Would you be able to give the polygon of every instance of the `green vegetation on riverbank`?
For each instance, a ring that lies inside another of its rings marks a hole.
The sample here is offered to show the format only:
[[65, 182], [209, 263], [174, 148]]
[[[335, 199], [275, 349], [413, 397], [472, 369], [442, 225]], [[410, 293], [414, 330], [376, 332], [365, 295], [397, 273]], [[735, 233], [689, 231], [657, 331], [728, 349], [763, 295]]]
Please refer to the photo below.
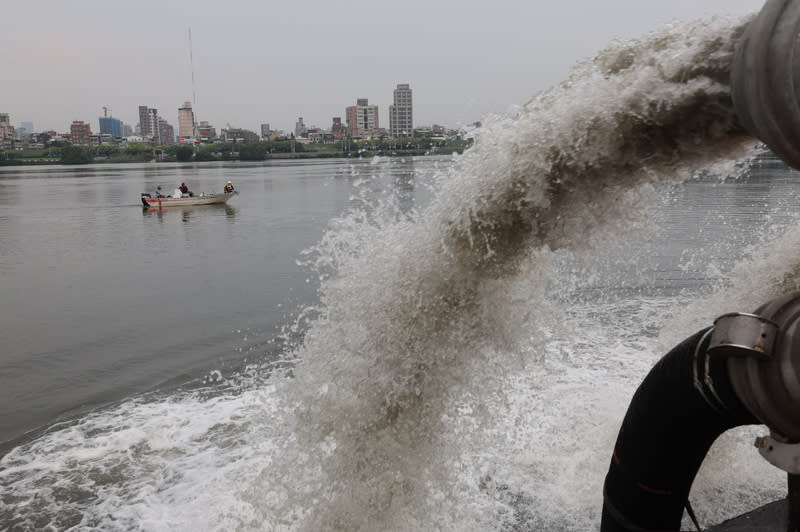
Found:
[[0, 165], [120, 163], [157, 161], [176, 162], [232, 160], [253, 161], [274, 159], [333, 158], [337, 157], [406, 156], [461, 153], [472, 144], [472, 139], [463, 139], [399, 138], [401, 139], [343, 141], [332, 144], [309, 144], [291, 140], [249, 143], [217, 143], [198, 146], [157, 146], [133, 145], [126, 148], [111, 146], [85, 147], [73, 146], [53, 147], [48, 149], [0, 152]]

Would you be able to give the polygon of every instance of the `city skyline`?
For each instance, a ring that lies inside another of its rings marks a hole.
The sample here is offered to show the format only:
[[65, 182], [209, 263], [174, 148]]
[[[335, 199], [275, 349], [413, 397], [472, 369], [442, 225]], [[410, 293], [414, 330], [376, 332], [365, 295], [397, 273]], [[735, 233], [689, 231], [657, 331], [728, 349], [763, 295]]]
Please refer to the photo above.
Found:
[[[214, 126], [206, 121], [197, 122], [191, 101], [184, 101], [177, 111], [177, 120], [179, 125], [178, 136], [164, 133], [174, 129], [158, 110], [144, 105], [138, 105], [138, 121], [133, 129], [128, 123], [109, 115], [110, 108], [103, 106], [103, 116], [98, 116], [98, 126], [94, 131], [121, 137], [123, 128], [127, 130], [134, 129], [138, 135], [152, 138], [159, 144], [174, 144], [176, 138], [180, 139], [204, 137], [198, 133], [198, 126], [204, 124], [206, 129]], [[394, 103], [388, 106], [389, 127], [381, 127], [378, 116], [379, 110], [377, 105], [368, 105], [368, 98], [358, 98], [355, 106], [346, 106], [345, 111], [346, 123], [350, 135], [358, 137], [367, 137], [378, 136], [381, 131], [388, 132], [390, 137], [411, 136], [414, 130], [412, 115], [412, 90], [409, 83], [398, 84], [394, 90]], [[344, 133], [340, 116], [333, 116], [329, 128], [315, 124], [305, 124], [303, 117], [299, 117], [295, 125], [294, 134], [297, 138], [303, 136], [310, 129], [318, 129], [335, 132], [339, 128], [338, 140]], [[54, 131], [58, 134], [67, 133], [56, 129], [36, 129], [31, 122], [21, 122], [20, 130], [16, 131], [16, 135]], [[264, 129], [268, 124], [260, 123], [259, 127], [250, 131], [261, 130], [264, 137]], [[92, 122], [78, 121], [89, 128]], [[442, 124], [430, 124], [426, 127], [442, 127]], [[284, 130], [277, 130], [283, 133], [291, 133]], [[71, 132], [76, 121], [72, 121]], [[9, 114], [5, 113], [7, 122]]]
[[[408, 0], [401, 9], [382, 10], [362, 0], [342, 6], [315, 1], [274, 5], [245, 1], [224, 7], [201, 0], [190, 6], [144, 1], [112, 7], [97, 0], [83, 0], [80, 10], [68, 4], [52, 4], [45, 11], [30, 3], [14, 3], [6, 10], [8, 22], [1, 36], [0, 68], [6, 81], [0, 85], [0, 110], [11, 114], [14, 125], [31, 121], [37, 130], [65, 130], [74, 119], [90, 123], [94, 129], [106, 106], [110, 115], [135, 126], [139, 104], [154, 108], [171, 124], [178, 124], [178, 108], [187, 100], [193, 104], [196, 121], [257, 131], [261, 123], [271, 123], [273, 128], [291, 132], [297, 117], [304, 116], [307, 124], [325, 128], [360, 97], [379, 107], [379, 124], [388, 126], [395, 85], [408, 82], [414, 89], [414, 124], [464, 127], [492, 113], [506, 114], [538, 93], [562, 81], [576, 62], [594, 55], [615, 39], [636, 38], [675, 20], [742, 15], [760, 10], [762, 0], [723, 0], [651, 2], [632, 0], [541, 2], [522, 3], [503, 0], [492, 3], [444, 1], [434, 4]], [[190, 51], [188, 32], [191, 27], [193, 45]]]
[[[169, 122], [159, 110], [145, 105], [138, 105], [138, 121], [133, 124], [113, 116], [113, 111], [106, 106], [102, 107], [103, 116], [97, 116], [98, 125], [92, 130], [107, 133], [111, 133], [112, 122], [118, 124], [113, 127], [120, 128], [124, 125], [138, 128], [140, 134], [146, 136], [157, 137], [158, 122], [163, 121]], [[402, 112], [407, 114], [403, 119], [409, 134], [413, 130], [411, 116], [411, 97], [412, 89], [409, 83], [397, 84], [393, 91], [395, 103], [388, 105], [388, 118], [384, 120], [382, 130], [391, 129], [385, 125], [392, 123], [392, 109], [397, 105], [398, 93], [408, 100], [402, 103]], [[188, 138], [197, 136], [195, 130], [199, 123], [194, 114], [192, 102], [186, 100], [177, 109], [177, 122], [179, 126], [178, 137]], [[28, 134], [35, 132], [54, 131], [59, 134], [67, 131], [54, 128], [24, 128]], [[316, 123], [303, 125], [312, 128], [330, 129], [323, 124]], [[379, 106], [371, 105], [374, 121], [379, 113]], [[342, 116], [331, 116], [328, 126], [333, 126]], [[357, 104], [366, 103], [369, 98], [357, 98]], [[347, 116], [350, 109], [356, 106], [346, 106], [343, 115]], [[252, 132], [264, 127], [264, 123], [260, 122], [258, 128], [252, 128]], [[32, 121], [16, 121], [20, 124], [32, 124]], [[88, 125], [92, 124], [91, 120], [80, 120]], [[446, 124], [425, 124], [424, 126], [446, 125]], [[378, 126], [370, 134], [377, 134]], [[303, 117], [298, 117], [302, 125]], [[240, 129], [251, 129], [246, 126]], [[292, 131], [284, 130], [287, 134]], [[208, 125], [210, 121], [203, 121]], [[104, 127], [110, 131], [103, 131]], [[392, 136], [396, 136], [392, 130]]]

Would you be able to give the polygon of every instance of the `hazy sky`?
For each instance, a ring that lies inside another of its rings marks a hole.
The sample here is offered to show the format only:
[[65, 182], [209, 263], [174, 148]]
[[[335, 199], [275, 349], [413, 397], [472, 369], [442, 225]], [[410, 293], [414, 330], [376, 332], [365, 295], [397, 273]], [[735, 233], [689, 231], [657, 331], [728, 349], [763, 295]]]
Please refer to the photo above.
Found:
[[[153, 107], [177, 129], [177, 109], [186, 100], [194, 100], [196, 120], [207, 120], [218, 129], [228, 124], [257, 131], [260, 123], [269, 123], [273, 129], [292, 130], [299, 115], [307, 124], [329, 129], [333, 115], [344, 117], [345, 107], [364, 97], [380, 107], [380, 125], [388, 128], [388, 109], [397, 83], [409, 83], [413, 91], [415, 126], [438, 124], [454, 127], [469, 124], [492, 112], [503, 113], [562, 80], [573, 63], [594, 54], [616, 38], [626, 39], [640, 36], [675, 20], [741, 15], [761, 9], [764, 0], [509, 0], [291, 1], [172, 1], [45, 0], [36, 2], [10, 1], [3, 6], [0, 36], [0, 112], [9, 112], [13, 126], [29, 120], [37, 131], [52, 129], [66, 133], [72, 120], [88, 121], [96, 132], [103, 105], [109, 107], [112, 115], [133, 126], [138, 122], [138, 105]], [[189, 27], [193, 41], [194, 97], [190, 64]]]

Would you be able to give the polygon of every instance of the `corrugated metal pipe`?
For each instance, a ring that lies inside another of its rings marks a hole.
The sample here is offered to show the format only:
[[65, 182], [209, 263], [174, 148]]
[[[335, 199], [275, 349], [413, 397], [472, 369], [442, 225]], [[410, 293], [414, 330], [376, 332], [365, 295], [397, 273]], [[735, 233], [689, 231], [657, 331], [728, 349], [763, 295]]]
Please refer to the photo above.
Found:
[[[700, 331], [674, 348], [656, 364], [635, 393], [620, 429], [604, 487], [604, 499], [601, 532], [668, 531], [679, 530], [692, 482], [708, 450], [718, 436], [729, 429], [744, 424], [763, 424], [770, 428], [770, 440], [779, 445], [786, 444], [791, 461], [796, 460], [800, 441], [800, 291], [795, 291], [772, 300], [758, 308], [753, 314], [731, 313], [717, 319], [713, 327]], [[767, 459], [791, 472], [792, 465], [785, 467], [766, 455]]]
[[736, 49], [731, 67], [731, 86], [733, 102], [737, 117], [744, 128], [767, 145], [776, 155], [793, 168], [800, 169], [800, 104], [798, 99], [800, 84], [800, 42], [797, 37], [800, 30], [800, 0], [768, 0], [758, 15], [747, 27]]

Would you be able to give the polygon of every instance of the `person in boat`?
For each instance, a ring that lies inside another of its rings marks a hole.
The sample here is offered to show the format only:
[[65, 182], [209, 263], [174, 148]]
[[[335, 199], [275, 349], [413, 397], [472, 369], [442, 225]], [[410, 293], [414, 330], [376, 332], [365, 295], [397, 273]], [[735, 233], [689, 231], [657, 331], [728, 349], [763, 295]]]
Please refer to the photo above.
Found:
[[232, 181], [227, 181], [227, 182], [224, 188], [224, 192], [227, 193], [232, 193], [234, 190], [234, 188], [231, 182]]
[[161, 186], [157, 186], [155, 193], [155, 197], [158, 198], [163, 198], [164, 196], [162, 192]]
[[185, 194], [191, 196], [189, 197], [193, 196], [192, 192], [188, 189], [188, 186], [184, 183], [186, 182], [182, 182], [179, 188], [181, 192], [181, 194]]

